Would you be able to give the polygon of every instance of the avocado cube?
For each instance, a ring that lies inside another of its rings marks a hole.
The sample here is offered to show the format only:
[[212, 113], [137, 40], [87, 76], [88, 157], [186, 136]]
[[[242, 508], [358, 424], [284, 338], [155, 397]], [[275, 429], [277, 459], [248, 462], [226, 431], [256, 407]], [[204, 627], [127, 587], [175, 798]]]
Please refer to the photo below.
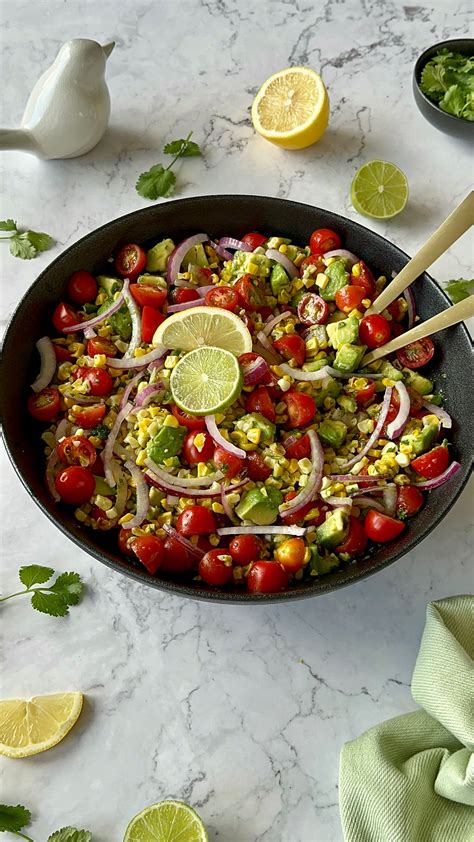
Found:
[[340, 563], [339, 559], [334, 553], [330, 553], [324, 556], [321, 556], [318, 549], [315, 545], [311, 545], [310, 549], [311, 555], [309, 564], [310, 568], [310, 576], [323, 575], [330, 572], [338, 567]]
[[330, 323], [326, 326], [327, 332], [331, 346], [336, 350], [346, 344], [357, 344], [359, 337], [359, 321], [355, 316], [351, 316], [335, 323]]
[[401, 444], [411, 447], [412, 451], [415, 455], [419, 455], [429, 450], [437, 439], [439, 431], [439, 426], [435, 423], [426, 426], [421, 429], [416, 428], [411, 432], [402, 436], [401, 440]]
[[[122, 340], [127, 342], [130, 340], [132, 332], [132, 328], [130, 312], [126, 304], [123, 304], [118, 311], [109, 316], [106, 321], [108, 321], [115, 333], [119, 335]], [[113, 300], [112, 298], [108, 298], [99, 308], [97, 313], [101, 314], [107, 311], [111, 307]]]
[[383, 361], [378, 372], [382, 374], [384, 378], [388, 378], [394, 381], [399, 381], [403, 380], [403, 373], [399, 369], [394, 366], [388, 361]]
[[414, 389], [424, 396], [432, 393], [434, 386], [432, 381], [418, 373], [403, 367], [403, 371], [402, 373], [407, 385]]
[[327, 386], [315, 392], [314, 398], [317, 408], [323, 408], [325, 398], [328, 397], [336, 399], [342, 390], [341, 384], [335, 379], [331, 378]]
[[319, 437], [324, 445], [337, 449], [342, 446], [347, 434], [347, 428], [346, 424], [339, 420], [325, 419], [319, 424], [318, 431]]
[[266, 249], [277, 249], [283, 244], [289, 245], [291, 241], [290, 239], [281, 237], [274, 236], [269, 238], [266, 244]]
[[168, 258], [176, 246], [170, 238], [163, 240], [155, 245], [153, 248], [147, 251], [147, 270], [150, 272], [162, 272], [166, 271]]
[[367, 346], [359, 345], [343, 344], [338, 350], [334, 362], [334, 367], [340, 370], [340, 371], [349, 372], [355, 371], [359, 366], [364, 356]]
[[240, 276], [248, 273], [260, 277], [266, 277], [270, 275], [272, 265], [270, 260], [265, 255], [252, 252], [248, 252], [236, 251], [232, 263], [232, 272], [234, 276]]
[[326, 366], [329, 362], [329, 357], [319, 358], [319, 359], [304, 363], [302, 369], [308, 372], [317, 371]]
[[168, 287], [165, 279], [158, 275], [144, 273], [137, 278], [137, 283], [140, 285], [145, 285], [152, 286], [158, 289], [166, 290], [167, 292]]
[[148, 457], [158, 464], [163, 464], [165, 460], [178, 455], [181, 451], [187, 431], [185, 427], [179, 427], [175, 428], [171, 427], [162, 427], [154, 437], [147, 443], [147, 451]]
[[274, 523], [278, 516], [278, 508], [283, 499], [282, 495], [277, 489], [271, 488], [266, 489], [254, 488], [244, 494], [240, 502], [235, 509], [236, 514], [243, 520], [249, 520], [257, 525], [268, 525]]
[[336, 293], [339, 289], [341, 289], [349, 283], [349, 274], [346, 270], [344, 261], [340, 259], [337, 259], [326, 268], [324, 273], [329, 279], [329, 281], [325, 288], [320, 292], [322, 298], [327, 301], [334, 301]]
[[243, 416], [236, 422], [235, 427], [240, 430], [246, 433], [255, 428], [260, 430], [261, 432], [260, 444], [269, 444], [273, 442], [275, 437], [276, 426], [259, 413], [250, 413]]
[[337, 398], [337, 402], [341, 408], [347, 412], [354, 414], [356, 413], [358, 408], [356, 400], [352, 397], [347, 395], [341, 395]]
[[122, 281], [115, 277], [101, 275], [97, 277], [97, 282], [99, 287], [105, 291], [111, 299], [115, 293], [121, 290], [123, 285]]
[[270, 277], [270, 283], [273, 295], [277, 296], [283, 289], [287, 289], [290, 283], [289, 276], [280, 264], [275, 264], [272, 269]]
[[349, 513], [341, 509], [337, 509], [329, 515], [325, 522], [318, 527], [316, 531], [317, 542], [326, 548], [332, 550], [344, 541], [349, 525]]
[[184, 266], [186, 271], [190, 263], [198, 266], [202, 268], [205, 268], [209, 266], [209, 263], [203, 244], [200, 243], [190, 249], [185, 255], [182, 262]]

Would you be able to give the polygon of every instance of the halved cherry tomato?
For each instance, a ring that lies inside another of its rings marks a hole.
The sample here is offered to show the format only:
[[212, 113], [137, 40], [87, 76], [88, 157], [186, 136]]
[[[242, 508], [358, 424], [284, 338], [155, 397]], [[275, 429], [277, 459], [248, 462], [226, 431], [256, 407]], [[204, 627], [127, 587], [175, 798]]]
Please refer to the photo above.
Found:
[[163, 542], [157, 536], [151, 535], [134, 537], [131, 541], [129, 545], [139, 560], [150, 574], [154, 575], [163, 563], [165, 552]]
[[237, 291], [233, 287], [227, 286], [220, 286], [208, 291], [205, 296], [205, 303], [207, 306], [218, 307], [235, 313], [239, 306], [239, 296]]
[[375, 280], [373, 274], [362, 260], [359, 263], [354, 265], [351, 270], [350, 283], [356, 285], [361, 286], [366, 290], [367, 296], [372, 299], [375, 294], [376, 290]]
[[[182, 454], [185, 460], [191, 465], [201, 462], [206, 462], [212, 459], [214, 452], [214, 443], [212, 438], [208, 432], [204, 431], [190, 431], [185, 438], [183, 448]], [[194, 443], [197, 437], [198, 444]]]
[[67, 303], [61, 302], [56, 307], [52, 317], [53, 325], [58, 332], [62, 332], [64, 329], [79, 323], [80, 319], [76, 311]]
[[[304, 521], [306, 526], [318, 526], [325, 521], [327, 512], [329, 511], [329, 506], [311, 501], [296, 512], [292, 514], [288, 514], [284, 513], [281, 515], [283, 520], [286, 525], [293, 525], [299, 523], [304, 520], [307, 514], [313, 509], [317, 509], [318, 514], [310, 519]], [[297, 496], [298, 492], [294, 490], [292, 490], [285, 495], [285, 502], [289, 502]]]
[[416, 514], [422, 507], [424, 503], [424, 496], [422, 492], [414, 486], [406, 485], [408, 486], [401, 486], [398, 490], [397, 506], [396, 510], [398, 518], [403, 520]]
[[66, 361], [72, 361], [72, 355], [68, 348], [64, 346], [56, 344], [57, 343], [53, 342], [53, 347], [55, 354], [57, 362], [60, 363]]
[[337, 233], [330, 229], [323, 228], [315, 230], [311, 235], [310, 240], [310, 249], [312, 254], [324, 254], [329, 251], [341, 248], [341, 238]]
[[110, 340], [106, 338], [98, 336], [95, 336], [87, 341], [87, 354], [92, 357], [97, 354], [103, 354], [108, 357], [115, 357], [118, 350], [114, 343]]
[[90, 429], [96, 427], [103, 419], [106, 413], [106, 407], [103, 403], [88, 407], [74, 406], [70, 411], [77, 425], [85, 429]]
[[261, 288], [260, 288], [258, 279], [254, 276], [250, 274], [244, 274], [235, 284], [235, 289], [239, 296], [241, 305], [247, 310], [251, 312], [255, 311], [262, 307], [265, 303], [264, 294]]
[[370, 401], [374, 396], [376, 392], [376, 385], [375, 381], [369, 380], [365, 386], [360, 389], [356, 390], [354, 394], [355, 399], [358, 404], [364, 404]]
[[228, 583], [232, 576], [232, 562], [229, 558], [229, 555], [225, 549], [212, 549], [203, 556], [199, 563], [199, 574], [206, 583], [215, 586], [222, 586]]
[[305, 269], [309, 266], [314, 266], [315, 268], [313, 275], [314, 276], [319, 273], [323, 273], [326, 267], [322, 259], [322, 256], [320, 255], [311, 254], [303, 259], [299, 267], [300, 275], [302, 277]]
[[68, 465], [79, 465], [83, 467], [91, 467], [95, 463], [97, 455], [95, 448], [88, 439], [82, 436], [72, 435], [66, 437], [59, 442], [57, 446], [57, 451], [60, 461]]
[[244, 460], [241, 458], [225, 450], [223, 447], [217, 446], [212, 457], [217, 469], [221, 471], [227, 479], [232, 479], [241, 471], [244, 465]]
[[300, 335], [295, 333], [296, 334], [286, 334], [273, 343], [275, 348], [285, 359], [289, 360], [294, 359], [296, 367], [300, 367], [304, 364], [306, 356], [306, 346], [304, 341]]
[[168, 535], [164, 543], [165, 555], [161, 567], [161, 572], [171, 573], [177, 575], [188, 572], [193, 566], [194, 561], [193, 557], [188, 551], [185, 546], [178, 541], [174, 536]]
[[329, 314], [329, 310], [327, 302], [317, 294], [309, 292], [303, 295], [297, 306], [297, 313], [299, 321], [303, 324], [310, 326], [318, 324], [323, 324], [327, 321]]
[[387, 319], [383, 316], [379, 314], [372, 314], [362, 318], [359, 325], [359, 336], [361, 343], [365, 345], [371, 350], [382, 346], [390, 339], [391, 335], [390, 325]]
[[103, 531], [107, 531], [110, 529], [115, 527], [117, 519], [109, 519], [105, 511], [98, 506], [94, 504], [91, 510], [90, 515], [93, 522], [92, 527], [99, 530]]
[[274, 422], [276, 417], [276, 412], [270, 395], [266, 387], [262, 385], [260, 385], [249, 394], [245, 401], [245, 408], [247, 413], [259, 413], [272, 422]]
[[[383, 431], [383, 435], [386, 436], [387, 434], [387, 427], [394, 421], [398, 414], [398, 408], [391, 402], [389, 406], [385, 421], [382, 429]], [[393, 392], [392, 395], [393, 398]]]
[[258, 309], [258, 311], [261, 317], [264, 322], [268, 319], [273, 316], [273, 310], [270, 306], [264, 305]]
[[[410, 416], [417, 417], [423, 406], [423, 396], [416, 390], [410, 387], [406, 387], [410, 398]], [[400, 403], [398, 392], [395, 389], [392, 391], [391, 404], [398, 410]]]
[[401, 299], [395, 299], [387, 308], [388, 313], [389, 313], [394, 321], [398, 322], [402, 320], [405, 314], [406, 310], [401, 303]]
[[309, 458], [311, 454], [311, 449], [310, 440], [307, 434], [306, 434], [297, 439], [293, 440], [293, 436], [288, 437], [285, 442], [283, 442], [286, 452], [287, 457], [291, 459], [298, 459]]
[[430, 479], [437, 477], [447, 469], [449, 462], [449, 451], [447, 445], [439, 445], [427, 453], [423, 454], [412, 461], [410, 466], [419, 474], [425, 478]]
[[88, 271], [80, 270], [73, 273], [70, 277], [67, 283], [67, 292], [69, 299], [75, 303], [82, 304], [94, 302], [97, 295], [98, 286], [95, 277]]
[[257, 560], [261, 554], [262, 548], [262, 543], [257, 536], [250, 534], [241, 534], [232, 538], [229, 545], [228, 551], [235, 563], [241, 565], [245, 565]]
[[142, 342], [151, 343], [155, 332], [157, 328], [164, 320], [165, 316], [155, 308], [145, 305], [142, 310], [141, 319], [141, 334]]
[[256, 482], [261, 481], [265, 481], [272, 473], [272, 468], [266, 464], [262, 455], [255, 451], [247, 452], [247, 457], [245, 461], [245, 465], [249, 479]]
[[174, 289], [171, 293], [170, 297], [172, 304], [180, 304], [199, 299], [200, 297], [197, 291], [193, 289], [187, 288], [183, 288], [179, 287]]
[[352, 516], [351, 515], [349, 523], [349, 529], [345, 539], [336, 549], [336, 552], [341, 553], [347, 553], [351, 555], [357, 555], [364, 552], [368, 543], [368, 539], [363, 525], [359, 519]]
[[95, 480], [93, 474], [88, 468], [76, 465], [62, 469], [55, 478], [55, 486], [58, 493], [62, 500], [69, 504], [79, 506], [89, 501], [95, 490]]
[[31, 415], [38, 421], [49, 422], [53, 421], [56, 417], [60, 407], [60, 396], [57, 387], [48, 387], [30, 396], [27, 403], [27, 407]]
[[303, 566], [306, 549], [305, 543], [301, 538], [295, 537], [284, 540], [280, 543], [274, 553], [275, 558], [284, 568], [288, 573], [295, 573]]
[[250, 592], [255, 593], [271, 593], [284, 591], [288, 585], [288, 574], [284, 568], [276, 561], [260, 561], [255, 562], [252, 567], [247, 578], [247, 587]]
[[167, 299], [167, 289], [152, 285], [153, 284], [130, 284], [130, 292], [137, 303], [142, 307], [148, 306], [155, 309], [159, 309]]
[[104, 396], [108, 395], [113, 391], [114, 385], [111, 375], [104, 369], [93, 367], [79, 366], [74, 373], [74, 379], [80, 379], [89, 383], [89, 394], [93, 396]]
[[316, 412], [315, 402], [311, 396], [304, 393], [294, 391], [290, 391], [282, 395], [282, 400], [286, 403], [289, 417], [287, 426], [290, 428], [297, 428], [305, 426], [313, 420]]
[[363, 300], [366, 299], [367, 295], [365, 288], [361, 286], [349, 284], [338, 290], [335, 295], [335, 301], [338, 308], [345, 313], [349, 313], [355, 309], [360, 308]]
[[128, 244], [119, 251], [115, 259], [115, 267], [118, 273], [123, 276], [129, 278], [137, 276], [145, 268], [147, 260], [145, 251], [139, 246], [135, 244]]
[[118, 542], [120, 551], [125, 555], [133, 558], [133, 552], [130, 546], [130, 539], [133, 539], [134, 537], [130, 530], [126, 530], [121, 528], [118, 535]]
[[407, 368], [412, 369], [416, 369], [428, 363], [433, 357], [435, 348], [433, 342], [430, 337], [426, 337], [408, 344], [401, 349], [397, 350], [397, 357], [400, 363]]
[[216, 523], [214, 515], [211, 510], [199, 505], [194, 505], [185, 509], [179, 516], [177, 520], [176, 528], [179, 533], [185, 536], [198, 535], [205, 535], [216, 532]]
[[364, 527], [367, 537], [376, 542], [383, 543], [393, 540], [401, 534], [405, 527], [403, 522], [370, 508], [365, 519]]
[[196, 416], [187, 413], [182, 410], [176, 405], [173, 404], [171, 408], [172, 413], [181, 426], [185, 426], [190, 430], [206, 430], [205, 418]]
[[250, 232], [242, 237], [242, 242], [246, 243], [253, 250], [261, 246], [265, 243], [268, 238], [261, 234], [257, 232]]

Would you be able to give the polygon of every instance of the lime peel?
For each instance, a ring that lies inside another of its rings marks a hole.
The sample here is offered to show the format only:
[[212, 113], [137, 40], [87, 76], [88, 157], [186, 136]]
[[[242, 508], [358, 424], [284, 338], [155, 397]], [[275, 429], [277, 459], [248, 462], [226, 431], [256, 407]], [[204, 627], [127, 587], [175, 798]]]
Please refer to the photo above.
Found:
[[366, 163], [357, 171], [352, 181], [350, 193], [352, 203], [356, 211], [370, 218], [383, 219], [393, 218], [403, 210], [407, 202], [409, 193], [407, 180], [405, 175], [397, 166], [390, 162], [379, 160], [374, 160]]
[[123, 842], [176, 842], [208, 842], [208, 834], [202, 821], [194, 809], [182, 801], [166, 800], [147, 807], [140, 813], [132, 819], [126, 830]]

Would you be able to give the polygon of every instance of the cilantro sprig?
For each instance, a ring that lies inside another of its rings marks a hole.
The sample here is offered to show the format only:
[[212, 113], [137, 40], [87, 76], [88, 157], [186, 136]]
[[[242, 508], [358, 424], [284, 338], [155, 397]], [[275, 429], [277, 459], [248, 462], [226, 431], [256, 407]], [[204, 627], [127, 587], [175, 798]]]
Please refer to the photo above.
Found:
[[[31, 822], [31, 813], [28, 809], [21, 805], [12, 806], [0, 804], [0, 832], [8, 832], [16, 835], [29, 842], [33, 842], [32, 838], [21, 831]], [[88, 831], [84, 830], [79, 830], [71, 826], [67, 826], [56, 831], [49, 836], [47, 842], [91, 842], [92, 838], [92, 834]]]
[[458, 279], [449, 281], [445, 288], [446, 291], [454, 304], [460, 302], [474, 293], [474, 279], [467, 280], [463, 279]]
[[176, 185], [176, 176], [172, 169], [177, 160], [184, 157], [193, 157], [202, 155], [199, 145], [191, 140], [192, 132], [190, 132], [186, 138], [172, 141], [166, 144], [163, 150], [164, 154], [174, 155], [173, 159], [169, 165], [165, 168], [162, 164], [156, 164], [147, 171], [142, 173], [139, 177], [136, 183], [136, 191], [143, 197], [154, 201], [160, 197], [168, 197], [174, 192]]
[[6, 236], [0, 237], [1, 240], [10, 242], [10, 253], [14, 256], [23, 259], [31, 259], [35, 257], [38, 252], [42, 252], [50, 248], [54, 241], [48, 234], [29, 230], [21, 231], [18, 229], [17, 224], [14, 220], [9, 218], [0, 222], [0, 232], [5, 232]]
[[54, 582], [48, 585], [44, 584], [50, 581], [56, 572], [51, 568], [33, 564], [21, 567], [19, 571], [19, 578], [25, 589], [0, 598], [0, 602], [4, 602], [15, 597], [23, 595], [31, 595], [31, 604], [37, 611], [54, 616], [66, 616], [69, 612], [69, 606], [77, 605], [80, 601], [83, 590], [83, 584], [79, 574], [74, 572], [66, 572], [58, 575]]
[[443, 48], [423, 68], [420, 83], [420, 89], [444, 111], [450, 114], [474, 122], [474, 56], [468, 56]]

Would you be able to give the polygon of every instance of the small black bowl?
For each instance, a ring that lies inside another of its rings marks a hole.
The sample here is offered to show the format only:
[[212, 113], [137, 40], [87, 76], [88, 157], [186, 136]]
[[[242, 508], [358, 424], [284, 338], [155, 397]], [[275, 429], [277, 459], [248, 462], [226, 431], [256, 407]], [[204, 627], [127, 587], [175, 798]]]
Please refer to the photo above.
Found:
[[415, 101], [422, 115], [436, 128], [446, 134], [462, 139], [474, 139], [474, 121], [469, 121], [463, 118], [444, 112], [437, 104], [421, 91], [420, 85], [422, 72], [427, 62], [431, 59], [443, 48], [469, 56], [474, 55], [474, 39], [467, 38], [446, 40], [426, 49], [418, 58], [415, 65], [413, 75], [413, 90]]

